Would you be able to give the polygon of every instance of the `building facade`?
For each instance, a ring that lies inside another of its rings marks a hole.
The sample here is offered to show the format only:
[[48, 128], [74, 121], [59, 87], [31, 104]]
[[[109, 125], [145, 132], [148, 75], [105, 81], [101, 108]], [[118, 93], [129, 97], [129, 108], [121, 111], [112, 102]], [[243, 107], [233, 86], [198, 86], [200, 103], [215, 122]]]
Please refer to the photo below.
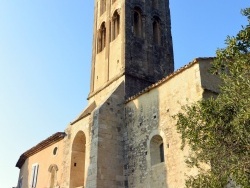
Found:
[[[171, 26], [169, 4], [168, 0], [152, 0], [148, 1], [134, 0], [95, 0], [95, 11], [90, 92], [88, 98], [88, 105], [75, 120], [68, 125], [63, 133], [56, 133], [21, 155], [16, 166], [20, 168], [19, 183], [18, 188], [36, 187], [41, 188], [47, 187], [76, 188], [84, 187], [89, 188], [159, 188], [167, 187], [176, 188], [184, 187], [186, 174], [197, 174], [197, 169], [188, 169], [184, 163], [185, 157], [188, 153], [188, 146], [182, 152], [180, 148], [181, 140], [175, 126], [176, 122], [172, 116], [180, 112], [182, 106], [218, 93], [218, 79], [207, 72], [213, 58], [198, 58], [184, 67], [174, 72], [173, 49], [171, 33]], [[56, 147], [57, 155], [53, 155]]]

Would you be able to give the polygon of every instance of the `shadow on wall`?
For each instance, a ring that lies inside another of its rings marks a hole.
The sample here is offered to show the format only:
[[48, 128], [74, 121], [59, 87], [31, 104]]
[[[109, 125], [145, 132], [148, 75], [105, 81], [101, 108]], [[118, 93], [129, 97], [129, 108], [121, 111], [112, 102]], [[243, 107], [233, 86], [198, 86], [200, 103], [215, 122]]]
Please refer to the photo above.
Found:
[[126, 135], [124, 138], [126, 145], [125, 144], [126, 160], [125, 169], [127, 180], [126, 187], [149, 188], [157, 188], [168, 187], [167, 183], [166, 154], [166, 149], [167, 149], [165, 137], [164, 133], [160, 130], [159, 121], [160, 116], [159, 109], [159, 94], [157, 89], [154, 89], [126, 103], [125, 118], [126, 116]]
[[95, 109], [92, 114], [92, 119], [89, 124], [90, 133], [90, 159], [89, 157], [90, 164], [87, 170], [86, 181], [86, 188], [109, 187], [115, 187], [119, 186], [123, 187], [124, 180], [123, 175], [123, 148], [122, 133], [122, 129], [124, 122], [124, 83], [122, 82], [115, 90], [111, 95], [107, 97], [106, 101]]

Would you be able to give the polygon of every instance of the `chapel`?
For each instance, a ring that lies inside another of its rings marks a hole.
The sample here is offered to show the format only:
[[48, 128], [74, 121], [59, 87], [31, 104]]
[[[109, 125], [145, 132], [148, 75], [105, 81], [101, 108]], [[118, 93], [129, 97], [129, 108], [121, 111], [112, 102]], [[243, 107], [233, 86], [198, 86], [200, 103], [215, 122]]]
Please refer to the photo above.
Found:
[[219, 79], [208, 72], [214, 58], [197, 58], [183, 67], [174, 71], [174, 63], [169, 0], [95, 0], [91, 77], [88, 104], [70, 124], [63, 131], [55, 133], [23, 153], [19, 158], [15, 166], [20, 169], [17, 188], [24, 188], [166, 188], [184, 188], [186, 175], [194, 175], [198, 173], [197, 169], [189, 169], [184, 162], [189, 150], [188, 146], [181, 150], [181, 136], [176, 129], [176, 120], [172, 117], [183, 109], [180, 107], [211, 96], [217, 95], [219, 91]]

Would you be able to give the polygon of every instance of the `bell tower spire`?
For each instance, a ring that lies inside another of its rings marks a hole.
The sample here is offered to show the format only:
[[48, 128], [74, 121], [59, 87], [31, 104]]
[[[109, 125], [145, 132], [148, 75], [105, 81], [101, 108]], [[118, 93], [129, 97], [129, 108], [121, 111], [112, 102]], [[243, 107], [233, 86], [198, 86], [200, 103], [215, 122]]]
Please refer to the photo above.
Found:
[[125, 97], [130, 97], [146, 87], [156, 82], [174, 71], [173, 52], [169, 4], [169, 0], [95, 0], [94, 25], [92, 59], [91, 83], [89, 99], [93, 97], [112, 83], [119, 78], [123, 77], [125, 85]]

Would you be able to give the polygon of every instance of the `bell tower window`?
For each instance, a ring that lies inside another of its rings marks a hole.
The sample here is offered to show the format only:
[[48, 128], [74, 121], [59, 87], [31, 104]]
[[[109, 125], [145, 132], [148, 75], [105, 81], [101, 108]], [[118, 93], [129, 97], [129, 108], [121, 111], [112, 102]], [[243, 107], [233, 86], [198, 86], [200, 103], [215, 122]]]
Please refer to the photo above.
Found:
[[142, 19], [141, 12], [139, 8], [135, 8], [134, 10], [133, 21], [133, 28], [134, 36], [139, 37], [141, 38], [142, 36]]
[[106, 30], [105, 23], [104, 21], [101, 25], [101, 26], [98, 32], [98, 39], [97, 43], [98, 53], [102, 51], [105, 47], [106, 43]]
[[153, 42], [158, 45], [162, 44], [161, 43], [161, 38], [160, 23], [160, 19], [157, 17], [155, 17], [153, 23]]
[[112, 40], [113, 40], [119, 35], [120, 31], [120, 16], [117, 11], [115, 11], [112, 18]]

